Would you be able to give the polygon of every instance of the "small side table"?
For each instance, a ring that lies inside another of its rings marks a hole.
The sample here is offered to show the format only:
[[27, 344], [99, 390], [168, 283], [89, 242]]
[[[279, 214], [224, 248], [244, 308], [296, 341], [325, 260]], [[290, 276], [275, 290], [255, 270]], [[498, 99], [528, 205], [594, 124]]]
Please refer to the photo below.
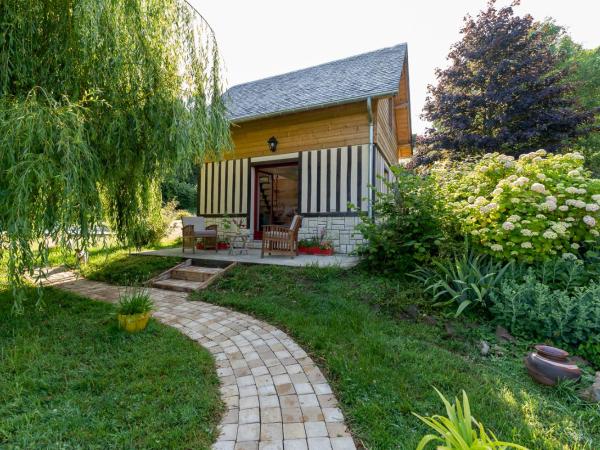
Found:
[[249, 236], [249, 230], [245, 229], [238, 229], [238, 231], [231, 235], [230, 242], [229, 254], [234, 255], [237, 250], [237, 255], [248, 254], [247, 244]]

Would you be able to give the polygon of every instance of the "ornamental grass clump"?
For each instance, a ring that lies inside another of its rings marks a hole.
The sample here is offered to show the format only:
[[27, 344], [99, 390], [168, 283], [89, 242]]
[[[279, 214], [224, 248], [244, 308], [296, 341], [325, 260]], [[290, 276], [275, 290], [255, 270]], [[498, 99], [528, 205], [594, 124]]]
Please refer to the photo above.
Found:
[[584, 157], [577, 152], [558, 155], [549, 154], [542, 149], [516, 158], [498, 153], [488, 154], [478, 161], [438, 164], [432, 171], [441, 191], [440, 195], [448, 199], [450, 208], [459, 221], [463, 232], [468, 233], [476, 245], [499, 259], [524, 261], [530, 263], [551, 258], [578, 259], [598, 242], [598, 227], [600, 207], [600, 180], [592, 178], [589, 171], [584, 168]]

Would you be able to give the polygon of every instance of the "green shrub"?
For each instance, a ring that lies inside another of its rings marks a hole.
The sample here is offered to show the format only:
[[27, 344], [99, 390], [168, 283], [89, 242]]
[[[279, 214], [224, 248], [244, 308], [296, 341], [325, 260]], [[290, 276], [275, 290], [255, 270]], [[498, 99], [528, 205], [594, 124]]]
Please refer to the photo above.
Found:
[[465, 392], [463, 390], [463, 404], [455, 398], [455, 404], [451, 404], [438, 390], [434, 388], [440, 397], [445, 406], [447, 416], [436, 415], [429, 417], [423, 417], [417, 414], [412, 413], [428, 426], [437, 432], [437, 435], [431, 434], [424, 436], [419, 443], [416, 450], [424, 450], [428, 444], [437, 442], [443, 445], [436, 446], [437, 449], [452, 450], [498, 450], [510, 448], [528, 450], [524, 447], [513, 443], [499, 441], [493, 433], [485, 430], [484, 426], [472, 417], [469, 401]]
[[439, 253], [445, 239], [443, 228], [443, 203], [436, 193], [430, 178], [420, 176], [400, 167], [392, 167], [394, 177], [393, 181], [383, 180], [384, 190], [376, 193], [376, 201], [373, 206], [374, 218], [369, 218], [366, 214], [361, 215], [361, 223], [356, 227], [368, 242], [358, 248], [358, 253], [369, 267], [395, 272], [403, 272]]
[[497, 321], [508, 329], [514, 334], [529, 338], [537, 338], [575, 347], [582, 343], [600, 343], [600, 284], [592, 282], [587, 286], [564, 289], [555, 289], [537, 278], [534, 270], [530, 269], [521, 281], [514, 279], [504, 281], [497, 292], [492, 293], [492, 305], [491, 310]]
[[431, 172], [440, 189], [440, 196], [446, 199], [463, 232], [470, 234], [474, 241], [485, 251], [504, 260], [514, 259], [529, 262], [558, 257], [569, 259], [579, 259], [586, 250], [598, 243], [600, 212], [600, 180], [591, 178], [589, 170], [584, 169], [584, 157], [578, 153], [552, 155], [541, 150], [521, 156], [516, 161], [513, 157], [495, 153], [485, 155], [481, 160], [456, 163], [439, 163]]
[[137, 292], [125, 294], [120, 297], [117, 309], [118, 314], [126, 315], [141, 314], [152, 311], [154, 305], [148, 293], [144, 291], [137, 291]]
[[600, 343], [596, 342], [587, 342], [579, 345], [577, 349], [576, 353], [587, 360], [595, 369], [600, 370]]
[[459, 316], [468, 306], [475, 305], [486, 307], [489, 302], [491, 293], [499, 287], [512, 263], [501, 263], [486, 255], [477, 254], [473, 251], [466, 248], [463, 253], [450, 258], [434, 260], [430, 266], [422, 266], [410, 275], [422, 282], [426, 292], [430, 292], [435, 300], [440, 300], [437, 305], [457, 304], [457, 308], [455, 316]]
[[167, 202], [161, 209], [151, 209], [149, 214], [140, 218], [132, 229], [129, 244], [133, 245], [138, 250], [145, 246], [152, 244], [158, 244], [166, 235], [172, 222], [181, 214], [177, 209], [178, 203], [174, 200]]

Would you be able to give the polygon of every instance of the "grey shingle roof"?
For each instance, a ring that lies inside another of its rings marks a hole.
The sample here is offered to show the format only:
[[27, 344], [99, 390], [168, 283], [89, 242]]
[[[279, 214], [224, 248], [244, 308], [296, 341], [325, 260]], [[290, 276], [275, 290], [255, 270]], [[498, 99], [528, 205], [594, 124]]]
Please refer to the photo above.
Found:
[[366, 53], [308, 68], [231, 87], [225, 94], [227, 103], [228, 116], [231, 121], [237, 122], [331, 105], [351, 102], [373, 97], [395, 94], [398, 90], [403, 65], [406, 55], [406, 44], [400, 44], [395, 46]]

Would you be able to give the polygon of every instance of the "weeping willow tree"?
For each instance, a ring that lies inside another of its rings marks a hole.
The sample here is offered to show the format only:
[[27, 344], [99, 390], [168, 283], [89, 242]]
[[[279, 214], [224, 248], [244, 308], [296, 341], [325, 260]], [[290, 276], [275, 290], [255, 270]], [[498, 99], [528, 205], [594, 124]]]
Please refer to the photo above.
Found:
[[126, 243], [138, 225], [149, 213], [150, 198], [158, 181], [176, 167], [189, 167], [230, 147], [231, 140], [223, 102], [219, 56], [214, 36], [207, 23], [184, 0], [2, 0], [0, 8], [0, 241], [9, 281], [17, 293], [23, 284], [23, 276], [46, 263], [50, 241], [67, 247], [75, 239], [80, 249], [93, 244], [94, 228], [107, 218], [120, 239]]

